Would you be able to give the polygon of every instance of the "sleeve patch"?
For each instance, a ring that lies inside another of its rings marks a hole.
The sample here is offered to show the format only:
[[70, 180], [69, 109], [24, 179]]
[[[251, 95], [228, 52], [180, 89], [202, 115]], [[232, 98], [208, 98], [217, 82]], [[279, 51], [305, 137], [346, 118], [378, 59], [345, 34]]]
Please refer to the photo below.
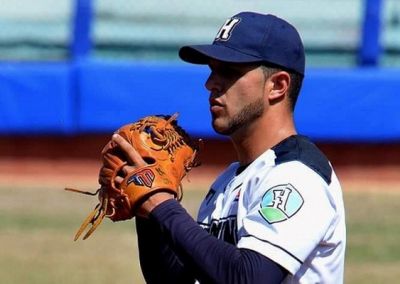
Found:
[[293, 185], [289, 184], [278, 185], [271, 188], [267, 190], [263, 196], [260, 206], [261, 207], [259, 211], [260, 215], [270, 224], [284, 221], [292, 217], [299, 211], [302, 206], [304, 202], [303, 198]]

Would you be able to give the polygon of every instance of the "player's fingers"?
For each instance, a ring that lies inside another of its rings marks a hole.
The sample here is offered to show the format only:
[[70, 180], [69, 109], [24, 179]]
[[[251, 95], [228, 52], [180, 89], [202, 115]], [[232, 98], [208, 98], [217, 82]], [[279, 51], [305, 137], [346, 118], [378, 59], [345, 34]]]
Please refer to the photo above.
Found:
[[113, 147], [114, 142], [110, 140], [103, 148], [101, 152], [102, 156], [103, 155]]
[[139, 167], [144, 166], [147, 164], [136, 150], [131, 144], [118, 134], [114, 134], [112, 137], [112, 141], [114, 141], [123, 151], [126, 155], [126, 157], [131, 165], [134, 165]]
[[127, 166], [122, 167], [122, 169], [121, 169], [124, 174], [125, 177], [130, 173], [138, 169], [138, 167], [133, 166], [129, 166], [125, 165]]
[[114, 178], [116, 184], [119, 185], [123, 182], [124, 178], [119, 176], [116, 176], [115, 179]]

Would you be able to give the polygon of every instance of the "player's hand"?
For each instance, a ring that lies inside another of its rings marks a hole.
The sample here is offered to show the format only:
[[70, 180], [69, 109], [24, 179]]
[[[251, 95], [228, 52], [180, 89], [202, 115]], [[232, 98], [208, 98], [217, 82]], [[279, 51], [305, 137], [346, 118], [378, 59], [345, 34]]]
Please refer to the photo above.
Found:
[[126, 175], [127, 175], [131, 172], [139, 168], [146, 166], [147, 164], [132, 145], [122, 137], [118, 134], [113, 134], [111, 142], [117, 144], [118, 146], [123, 152], [127, 160], [127, 164], [123, 167], [122, 168], [120, 174], [123, 174], [121, 175], [117, 175], [115, 179], [115, 181], [118, 185], [122, 182]]
[[[126, 176], [137, 169], [148, 165], [132, 145], [122, 137], [117, 134], [113, 134], [111, 142], [112, 142], [118, 145], [118, 146], [123, 152], [127, 160], [127, 164], [122, 168], [121, 175], [115, 176], [115, 181], [117, 185], [121, 184]], [[151, 196], [145, 201], [143, 203], [135, 214], [138, 216], [146, 218], [153, 209], [160, 204], [165, 201], [174, 198], [173, 194], [166, 192], [157, 192]]]

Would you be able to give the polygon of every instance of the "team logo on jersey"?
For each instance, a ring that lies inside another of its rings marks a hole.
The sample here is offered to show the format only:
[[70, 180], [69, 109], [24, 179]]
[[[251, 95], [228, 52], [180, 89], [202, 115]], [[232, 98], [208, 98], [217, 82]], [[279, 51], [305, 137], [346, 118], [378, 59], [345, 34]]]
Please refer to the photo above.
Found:
[[210, 224], [200, 224], [208, 233], [214, 236], [219, 239], [223, 240], [231, 244], [235, 244], [235, 246], [238, 242], [237, 227], [237, 219], [236, 214], [219, 220], [215, 220], [213, 219]]
[[219, 30], [215, 38], [215, 40], [226, 41], [230, 39], [232, 31], [236, 25], [240, 22], [240, 18], [231, 18], [227, 20], [226, 21], [222, 27]]
[[262, 199], [261, 206], [259, 212], [264, 219], [270, 224], [283, 221], [288, 219], [294, 215], [299, 211], [302, 206], [304, 202], [303, 198], [293, 185], [289, 184], [284, 184], [282, 185], [278, 185], [267, 190]]

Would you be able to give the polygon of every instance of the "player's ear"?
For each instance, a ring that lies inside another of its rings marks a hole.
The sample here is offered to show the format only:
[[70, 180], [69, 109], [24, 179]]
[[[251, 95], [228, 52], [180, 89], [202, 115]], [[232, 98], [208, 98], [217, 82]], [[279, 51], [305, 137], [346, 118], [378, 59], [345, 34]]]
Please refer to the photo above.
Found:
[[271, 104], [275, 102], [280, 101], [285, 98], [288, 92], [290, 84], [290, 76], [288, 72], [283, 71], [279, 71], [279, 72], [274, 73], [269, 77], [268, 82], [268, 99], [270, 100]]

